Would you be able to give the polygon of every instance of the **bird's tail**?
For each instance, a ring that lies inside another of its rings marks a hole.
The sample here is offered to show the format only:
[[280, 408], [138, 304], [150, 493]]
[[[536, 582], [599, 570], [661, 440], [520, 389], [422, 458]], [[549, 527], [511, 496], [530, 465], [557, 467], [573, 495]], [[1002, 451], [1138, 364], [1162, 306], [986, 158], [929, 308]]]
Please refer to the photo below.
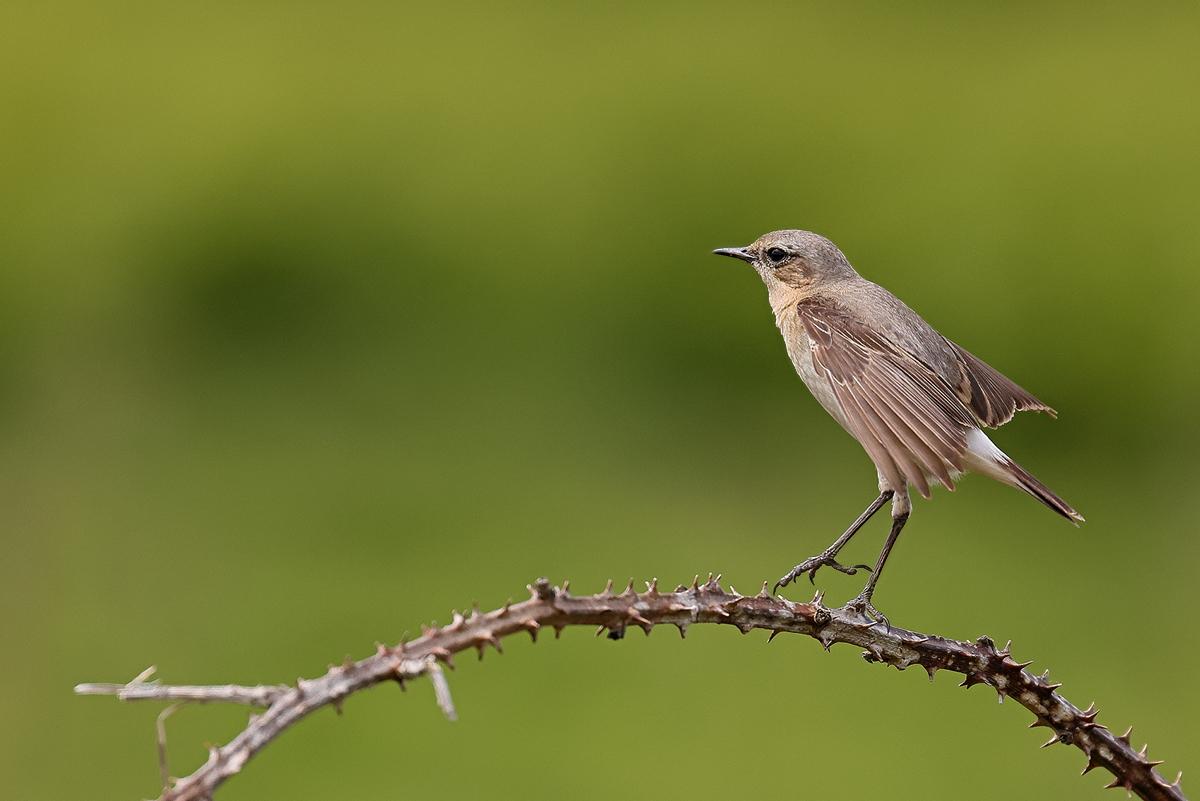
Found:
[[1011, 478], [1013, 486], [1023, 490], [1057, 513], [1076, 525], [1085, 519], [1056, 494], [1023, 468], [1012, 460], [1005, 457], [1001, 465]]

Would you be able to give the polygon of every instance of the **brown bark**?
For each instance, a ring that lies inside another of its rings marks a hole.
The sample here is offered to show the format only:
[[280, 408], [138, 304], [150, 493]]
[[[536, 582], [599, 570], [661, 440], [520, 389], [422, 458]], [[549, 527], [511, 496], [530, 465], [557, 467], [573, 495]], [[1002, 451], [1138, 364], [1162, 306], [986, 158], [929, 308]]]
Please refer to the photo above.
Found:
[[541, 578], [529, 588], [532, 598], [484, 614], [476, 607], [466, 619], [456, 612], [449, 626], [424, 628], [421, 638], [392, 647], [378, 645], [376, 654], [357, 662], [347, 661], [314, 680], [298, 680], [294, 687], [168, 686], [145, 682], [146, 673], [126, 685], [84, 684], [75, 688], [81, 694], [114, 694], [123, 700], [222, 701], [266, 707], [236, 738], [223, 747], [212, 747], [206, 764], [165, 790], [159, 801], [211, 798], [214, 790], [285, 729], [326, 704], [340, 709], [344, 697], [383, 681], [404, 682], [427, 674], [435, 684], [439, 706], [453, 720], [455, 712], [440, 664], [454, 668], [453, 655], [475, 647], [481, 659], [488, 646], [500, 651], [502, 638], [524, 630], [534, 639], [547, 626], [558, 634], [568, 625], [592, 625], [617, 640], [633, 625], [648, 633], [658, 624], [676, 625], [683, 636], [692, 624], [728, 624], [746, 633], [756, 628], [769, 630], [771, 639], [782, 631], [813, 636], [827, 649], [837, 642], [863, 648], [863, 659], [904, 669], [918, 664], [931, 675], [943, 669], [966, 675], [962, 687], [985, 683], [1035, 713], [1034, 726], [1045, 726], [1054, 732], [1046, 746], [1056, 742], [1079, 747], [1088, 758], [1084, 773], [1100, 766], [1115, 776], [1109, 787], [1122, 787], [1144, 799], [1184, 801], [1179, 779], [1167, 784], [1145, 754], [1132, 749], [1128, 732], [1118, 737], [1097, 722], [1095, 709], [1082, 710], [1067, 701], [1048, 680], [1048, 672], [1036, 677], [986, 636], [971, 644], [875, 623], [847, 609], [828, 609], [818, 597], [806, 604], [771, 597], [766, 588], [755, 597], [724, 590], [710, 574], [708, 582], [663, 593], [653, 581], [643, 593], [634, 593], [632, 582], [620, 595], [613, 592], [611, 581], [601, 594], [577, 597]]

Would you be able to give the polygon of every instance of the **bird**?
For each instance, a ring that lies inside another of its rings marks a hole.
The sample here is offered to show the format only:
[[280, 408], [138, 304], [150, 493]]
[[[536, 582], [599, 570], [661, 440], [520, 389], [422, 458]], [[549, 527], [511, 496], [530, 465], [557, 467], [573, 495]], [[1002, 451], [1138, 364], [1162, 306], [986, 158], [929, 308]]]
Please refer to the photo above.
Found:
[[[927, 499], [938, 483], [953, 492], [956, 480], [967, 473], [979, 473], [1024, 491], [1078, 527], [1084, 517], [998, 448], [983, 430], [1008, 423], [1017, 411], [1040, 411], [1056, 417], [1055, 411], [992, 367], [937, 332], [926, 321], [886, 289], [861, 277], [833, 241], [803, 229], [768, 232], [748, 246], [715, 249], [713, 253], [749, 262], [764, 281], [775, 320], [797, 373], [822, 407], [861, 444], [877, 469], [879, 495], [847, 530], [823, 552], [796, 565], [774, 585], [776, 592], [806, 573], [814, 584], [817, 570], [825, 566], [853, 576], [861, 568], [871, 573], [863, 590], [846, 608], [890, 629], [887, 619], [871, 603], [882, 569], [911, 512], [910, 486]], [[875, 565], [842, 565], [835, 558], [856, 532], [890, 499], [893, 524]]]

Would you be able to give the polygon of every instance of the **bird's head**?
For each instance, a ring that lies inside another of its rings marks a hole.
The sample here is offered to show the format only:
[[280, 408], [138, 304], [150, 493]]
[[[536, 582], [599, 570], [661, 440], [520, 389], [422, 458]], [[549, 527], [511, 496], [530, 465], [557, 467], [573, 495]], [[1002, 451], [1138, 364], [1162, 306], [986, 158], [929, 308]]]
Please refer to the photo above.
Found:
[[799, 230], [782, 230], [767, 233], [748, 246], [716, 249], [714, 253], [739, 259], [750, 263], [760, 275], [770, 290], [774, 291], [784, 286], [804, 292], [815, 291], [823, 285], [853, 277], [857, 275], [840, 250], [829, 240], [815, 233]]

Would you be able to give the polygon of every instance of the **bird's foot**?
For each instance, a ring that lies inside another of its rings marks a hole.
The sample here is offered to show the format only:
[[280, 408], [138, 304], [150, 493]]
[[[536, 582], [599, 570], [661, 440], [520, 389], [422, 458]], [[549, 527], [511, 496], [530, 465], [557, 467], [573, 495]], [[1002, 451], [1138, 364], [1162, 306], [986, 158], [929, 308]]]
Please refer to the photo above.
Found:
[[785, 587], [807, 572], [811, 582], [815, 584], [815, 573], [822, 567], [829, 567], [849, 575], [855, 575], [860, 568], [870, 572], [870, 568], [866, 565], [845, 566], [837, 562], [832, 552], [827, 551], [818, 556], [809, 558], [794, 567], [775, 584], [774, 591], [778, 591], [780, 587]]
[[846, 604], [845, 608], [873, 621], [868, 628], [875, 625], [882, 623], [886, 631], [890, 631], [890, 625], [886, 617], [876, 610], [870, 602], [870, 596], [865, 591], [854, 599]]

